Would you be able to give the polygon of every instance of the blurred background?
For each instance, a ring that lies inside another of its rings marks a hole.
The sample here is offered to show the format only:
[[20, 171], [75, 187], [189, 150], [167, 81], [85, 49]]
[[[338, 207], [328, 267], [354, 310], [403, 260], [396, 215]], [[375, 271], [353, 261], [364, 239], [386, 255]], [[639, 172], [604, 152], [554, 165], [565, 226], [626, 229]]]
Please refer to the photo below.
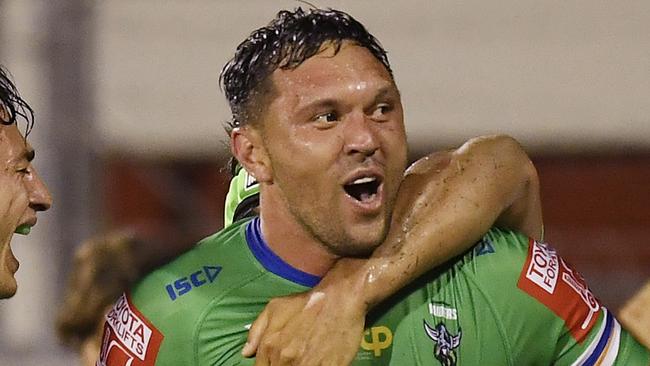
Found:
[[[153, 236], [174, 233], [191, 242], [220, 228], [227, 178], [227, 142], [222, 125], [230, 115], [217, 81], [220, 69], [251, 30], [268, 22], [278, 10], [302, 5], [298, 1], [180, 0], [0, 0], [0, 62], [10, 70], [20, 91], [36, 110], [37, 122], [30, 139], [37, 152], [35, 164], [54, 193], [55, 203], [28, 237], [15, 238], [12, 246], [21, 263], [18, 294], [12, 300], [0, 302], [0, 365], [74, 365], [74, 352], [59, 345], [52, 326], [74, 250], [88, 236], [113, 228], [129, 226]], [[311, 0], [316, 6], [346, 9], [376, 35], [388, 51], [403, 97], [412, 160], [432, 150], [455, 147], [474, 135], [503, 132], [518, 138], [533, 158], [540, 173], [547, 240], [581, 271], [604, 303], [615, 311], [650, 275], [650, 3], [644, 0], [596, 1], [532, 1], [528, 0], [468, 1]]]

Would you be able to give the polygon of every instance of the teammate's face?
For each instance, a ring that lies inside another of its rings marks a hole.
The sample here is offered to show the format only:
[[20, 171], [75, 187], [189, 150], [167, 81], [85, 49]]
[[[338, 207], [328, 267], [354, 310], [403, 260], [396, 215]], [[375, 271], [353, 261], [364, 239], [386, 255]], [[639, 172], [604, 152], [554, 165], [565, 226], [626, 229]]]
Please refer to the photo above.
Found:
[[[19, 181], [19, 189], [24, 189], [27, 196], [27, 207], [18, 210], [14, 209], [9, 210], [5, 207], [0, 207], [2, 218], [6, 222], [18, 223], [13, 227], [9, 228], [9, 233], [16, 231], [23, 234], [27, 234], [32, 226], [36, 225], [36, 212], [46, 210], [51, 206], [51, 195], [31, 164], [34, 154], [34, 150], [25, 140], [14, 123], [13, 125], [0, 125], [0, 173], [11, 179]], [[17, 285], [14, 275], [18, 268], [18, 262], [12, 252], [10, 245], [10, 235], [6, 237], [0, 237], [0, 298], [9, 297], [16, 293]]]
[[336, 56], [331, 47], [307, 60], [294, 70], [276, 70], [271, 77], [273, 84], [273, 98], [263, 112], [261, 134], [272, 172], [272, 179], [292, 216], [311, 237], [319, 241], [337, 255], [367, 254], [384, 240], [387, 233], [395, 197], [406, 165], [407, 150], [400, 93], [386, 69], [367, 49], [345, 42]]

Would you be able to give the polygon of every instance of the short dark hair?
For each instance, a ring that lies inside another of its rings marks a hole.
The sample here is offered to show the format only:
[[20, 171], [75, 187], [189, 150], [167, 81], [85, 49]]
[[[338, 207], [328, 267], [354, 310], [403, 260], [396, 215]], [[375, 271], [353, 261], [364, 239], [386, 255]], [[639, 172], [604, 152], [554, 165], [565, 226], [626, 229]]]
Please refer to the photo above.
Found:
[[292, 11], [283, 10], [266, 26], [253, 31], [250, 36], [237, 47], [235, 55], [224, 67], [220, 76], [220, 83], [231, 108], [232, 118], [226, 127], [229, 132], [234, 128], [248, 123], [248, 113], [256, 94], [262, 91], [267, 78], [277, 69], [294, 69], [319, 52], [323, 44], [328, 42], [333, 45], [335, 53], [339, 51], [343, 41], [350, 41], [369, 50], [375, 58], [383, 64], [392, 78], [392, 71], [385, 51], [377, 39], [367, 31], [363, 25], [348, 14], [338, 10], [313, 8], [306, 11], [299, 7]]
[[4, 108], [9, 118], [0, 118], [0, 123], [4, 125], [10, 125], [16, 122], [19, 117], [26, 121], [27, 124], [25, 132], [25, 137], [27, 136], [33, 127], [34, 121], [34, 114], [33, 110], [29, 105], [19, 94], [6, 69], [0, 65], [0, 107]]

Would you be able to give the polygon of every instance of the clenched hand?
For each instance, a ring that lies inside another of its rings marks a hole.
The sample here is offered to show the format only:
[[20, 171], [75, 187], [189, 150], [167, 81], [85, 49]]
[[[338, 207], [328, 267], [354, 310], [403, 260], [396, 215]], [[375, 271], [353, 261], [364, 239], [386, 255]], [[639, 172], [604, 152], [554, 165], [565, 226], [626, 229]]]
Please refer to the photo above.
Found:
[[325, 365], [340, 366], [350, 364], [356, 354], [361, 342], [368, 305], [358, 296], [354, 296], [358, 285], [350, 279], [358, 277], [350, 275], [360, 266], [361, 261], [354, 259], [341, 259], [320, 284], [309, 292], [273, 299], [269, 303], [251, 327], [247, 342], [242, 352], [245, 357], [256, 356], [255, 366], [307, 365], [314, 366]]

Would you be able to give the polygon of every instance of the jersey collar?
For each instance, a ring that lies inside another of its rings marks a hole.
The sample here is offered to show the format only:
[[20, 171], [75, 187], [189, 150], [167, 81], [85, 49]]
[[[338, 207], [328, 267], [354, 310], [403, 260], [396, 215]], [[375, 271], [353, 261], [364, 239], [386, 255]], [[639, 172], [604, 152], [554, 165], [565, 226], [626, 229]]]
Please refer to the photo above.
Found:
[[310, 287], [316, 286], [320, 282], [321, 277], [304, 272], [290, 265], [272, 251], [265, 241], [262, 235], [260, 221], [259, 217], [255, 217], [247, 224], [246, 233], [246, 237], [249, 248], [255, 257], [265, 269], [285, 279], [303, 286]]

